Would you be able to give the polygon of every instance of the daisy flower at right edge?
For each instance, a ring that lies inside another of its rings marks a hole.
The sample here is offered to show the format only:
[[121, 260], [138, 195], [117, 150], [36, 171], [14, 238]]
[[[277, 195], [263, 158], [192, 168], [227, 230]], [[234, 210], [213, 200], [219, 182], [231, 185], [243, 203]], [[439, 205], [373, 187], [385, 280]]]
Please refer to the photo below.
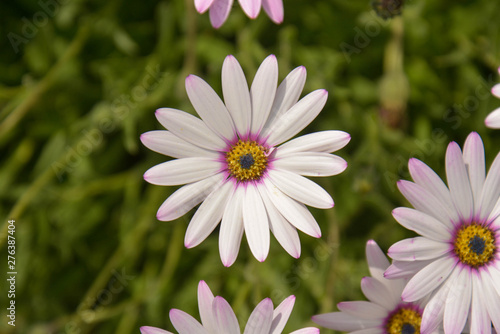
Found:
[[406, 279], [389, 280], [383, 277], [384, 272], [390, 264], [387, 258], [375, 241], [369, 240], [366, 245], [366, 255], [371, 277], [364, 277], [361, 281], [362, 292], [370, 301], [352, 301], [342, 302], [337, 305], [341, 312], [334, 312], [316, 315], [311, 318], [317, 324], [327, 328], [358, 334], [412, 334], [419, 333], [422, 315], [425, 304], [427, 298], [414, 302], [403, 302], [400, 297], [406, 283]]
[[[500, 108], [497, 108], [488, 115], [485, 120], [485, 124], [487, 127], [496, 129], [500, 129]], [[500, 98], [500, 84], [496, 84], [491, 90], [492, 94], [498, 98]], [[500, 66], [498, 69], [499, 75], [500, 73]]]
[[417, 159], [410, 159], [409, 170], [414, 182], [402, 180], [398, 182], [398, 188], [415, 209], [400, 207], [393, 211], [394, 218], [403, 226], [421, 235], [400, 241], [389, 248], [388, 254], [394, 261], [385, 273], [386, 278], [411, 278], [402, 292], [402, 299], [408, 303], [426, 297], [430, 298], [423, 312], [421, 328], [421, 333], [429, 333], [442, 325], [446, 334], [460, 333], [464, 330], [474, 333], [488, 334], [492, 332], [492, 323], [498, 333], [500, 326], [500, 155], [498, 153], [486, 176], [483, 144], [479, 135], [473, 131], [467, 138], [462, 152], [457, 142], [450, 142], [446, 152], [446, 171], [448, 187], [432, 169]]

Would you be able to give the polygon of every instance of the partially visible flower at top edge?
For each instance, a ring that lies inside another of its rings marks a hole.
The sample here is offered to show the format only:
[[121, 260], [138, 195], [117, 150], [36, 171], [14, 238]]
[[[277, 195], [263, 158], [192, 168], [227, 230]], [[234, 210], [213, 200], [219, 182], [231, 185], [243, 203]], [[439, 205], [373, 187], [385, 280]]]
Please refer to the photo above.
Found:
[[372, 0], [371, 3], [372, 7], [377, 14], [379, 16], [385, 20], [392, 18], [396, 16], [401, 15], [402, 11], [402, 8], [404, 4], [404, 0]]
[[419, 333], [420, 329], [422, 314], [425, 305], [426, 299], [413, 302], [402, 302], [401, 294], [406, 283], [406, 279], [390, 280], [384, 278], [383, 274], [390, 264], [387, 258], [375, 241], [369, 240], [366, 245], [366, 256], [371, 277], [364, 277], [361, 281], [362, 291], [369, 301], [354, 301], [342, 302], [337, 305], [340, 311], [312, 316], [312, 320], [319, 325], [332, 329], [340, 331], [358, 333], [367, 333], [410, 334]]
[[467, 138], [462, 152], [458, 144], [454, 142], [449, 144], [446, 153], [446, 172], [448, 187], [435, 172], [420, 160], [410, 159], [409, 170], [414, 182], [402, 180], [398, 182], [398, 188], [415, 209], [402, 207], [393, 210], [393, 217], [404, 227], [418, 233], [419, 237], [405, 239], [389, 247], [388, 254], [394, 261], [385, 273], [386, 278], [410, 278], [402, 294], [402, 300], [409, 302], [426, 297], [430, 298], [424, 310], [422, 318], [421, 333], [429, 333], [442, 324], [445, 333], [461, 333], [464, 329], [474, 333], [488, 334], [492, 332], [492, 323], [498, 333], [500, 325], [500, 152], [496, 157], [486, 175], [484, 147], [480, 136], [473, 131]]
[[[214, 297], [209, 287], [204, 281], [200, 281], [198, 288], [198, 301], [201, 324], [194, 318], [190, 315], [180, 310], [174, 309], [170, 310], [170, 319], [175, 329], [181, 334], [239, 334], [241, 333], [237, 318], [231, 307], [225, 299], [219, 296]], [[295, 303], [295, 298], [293, 295], [286, 298], [275, 310], [271, 299], [267, 298], [261, 301], [255, 308], [249, 318], [244, 331], [245, 334], [281, 334], [289, 318]], [[142, 334], [174, 334], [165, 330], [153, 327], [145, 326], [140, 328]], [[294, 331], [289, 334], [319, 334], [319, 329], [313, 327], [309, 327]]]
[[[254, 19], [258, 16], [262, 7], [274, 23], [279, 24], [283, 22], [284, 13], [283, 4], [283, 0], [239, 0], [240, 5], [245, 13], [249, 18]], [[211, 23], [214, 28], [220, 28], [226, 20], [230, 12], [233, 5], [233, 0], [194, 0], [196, 10], [200, 13], [205, 13], [208, 9]]]
[[172, 221], [182, 216], [201, 203], [190, 222], [185, 235], [185, 246], [190, 249], [201, 243], [221, 223], [219, 238], [219, 248], [223, 266], [231, 266], [237, 257], [244, 231], [252, 253], [258, 261], [264, 261], [268, 255], [270, 244], [270, 230], [285, 250], [295, 258], [300, 257], [301, 248], [297, 229], [316, 238], [321, 236], [320, 228], [314, 218], [305, 205], [325, 209], [333, 207], [333, 199], [324, 189], [304, 176], [329, 176], [341, 173], [348, 166], [345, 160], [331, 153], [345, 146], [351, 140], [348, 133], [333, 130], [311, 133], [284, 143], [302, 130], [319, 114], [327, 100], [327, 90], [319, 89], [298, 100], [306, 80], [306, 69], [301, 66], [292, 71], [276, 89], [278, 78], [278, 65], [275, 55], [266, 58], [259, 68], [249, 91], [242, 68], [233, 56], [227, 56], [222, 67], [222, 87], [225, 104], [207, 83], [195, 75], [188, 76], [186, 80], [186, 91], [191, 102], [201, 119], [179, 110], [167, 108], [158, 109], [155, 116], [168, 131], [151, 131], [140, 136], [143, 144], [152, 150], [178, 159], [160, 164], [147, 170], [143, 177], [149, 183], [167, 186], [187, 184], [172, 194], [159, 208], [157, 218], [163, 221]]
[[[499, 129], [500, 129], [500, 107], [493, 111], [486, 117], [485, 121], [485, 125], [490, 128]], [[498, 98], [500, 98], [500, 84], [496, 84], [492, 89], [492, 94]], [[500, 66], [498, 69], [499, 75], [500, 73]]]

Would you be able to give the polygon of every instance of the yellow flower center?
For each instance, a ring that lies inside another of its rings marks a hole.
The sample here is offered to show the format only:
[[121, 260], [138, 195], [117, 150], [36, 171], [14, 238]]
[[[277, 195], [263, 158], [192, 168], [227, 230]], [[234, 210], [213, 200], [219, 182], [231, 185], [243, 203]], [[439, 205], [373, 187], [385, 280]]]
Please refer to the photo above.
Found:
[[262, 176], [267, 166], [268, 160], [267, 155], [268, 149], [259, 144], [254, 141], [245, 141], [239, 140], [231, 149], [230, 151], [226, 153], [226, 160], [230, 174], [240, 181], [257, 180]]
[[398, 311], [391, 316], [387, 322], [386, 327], [386, 334], [420, 334], [420, 327], [422, 318], [420, 313], [412, 307], [401, 307]]
[[461, 262], [475, 268], [483, 266], [492, 260], [496, 251], [495, 238], [493, 232], [488, 228], [476, 223], [474, 223], [461, 227], [457, 232], [454, 245], [454, 250]]

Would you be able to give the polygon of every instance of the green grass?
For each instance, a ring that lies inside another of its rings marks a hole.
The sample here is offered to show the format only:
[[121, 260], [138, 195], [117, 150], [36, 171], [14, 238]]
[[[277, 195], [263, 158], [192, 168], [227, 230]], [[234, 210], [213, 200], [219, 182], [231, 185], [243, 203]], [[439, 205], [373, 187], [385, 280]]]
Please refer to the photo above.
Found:
[[[16, 219], [16, 328], [8, 327], [5, 315], [8, 299], [2, 287], [0, 332], [5, 333], [139, 333], [139, 326], [148, 325], [174, 330], [167, 316], [170, 308], [179, 308], [198, 318], [196, 288], [199, 280], [205, 280], [215, 294], [225, 297], [233, 307], [242, 325], [260, 300], [270, 296], [276, 306], [291, 293], [298, 297], [285, 333], [311, 325], [310, 315], [334, 311], [339, 301], [363, 299], [358, 282], [368, 273], [363, 249], [367, 239], [375, 239], [383, 249], [412, 234], [397, 224], [391, 215], [392, 208], [409, 205], [395, 187], [396, 180], [409, 178], [407, 160], [417, 156], [444, 177], [444, 151], [451, 140], [462, 145], [470, 131], [478, 131], [485, 144], [488, 167], [500, 148], [500, 132], [486, 129], [483, 122], [486, 115], [500, 104], [488, 91], [499, 80], [496, 70], [500, 63], [500, 4], [496, 1], [408, 1], [401, 16], [387, 22], [377, 18], [366, 1], [285, 0], [285, 22], [275, 26], [263, 12], [255, 21], [248, 20], [237, 3], [223, 27], [217, 31], [210, 26], [208, 16], [196, 14], [191, 0], [149, 1], [62, 1], [53, 8], [53, 15], [34, 0], [1, 3], [0, 106], [0, 242], [2, 251], [1, 270], [7, 272], [6, 228], [8, 219]], [[191, 73], [203, 78], [221, 93], [220, 72], [225, 55], [232, 54], [239, 60], [250, 81], [263, 58], [272, 53], [278, 57], [281, 81], [295, 66], [304, 65], [309, 73], [303, 95], [322, 87], [329, 91], [329, 100], [320, 115], [303, 133], [334, 128], [351, 133], [351, 144], [337, 153], [349, 162], [348, 170], [338, 176], [315, 180], [333, 196], [336, 204], [332, 210], [312, 210], [322, 229], [323, 237], [318, 240], [301, 234], [302, 256], [297, 261], [289, 256], [272, 237], [269, 257], [263, 264], [254, 259], [244, 239], [237, 262], [230, 268], [223, 267], [218, 255], [218, 229], [198, 247], [188, 250], [183, 247], [184, 234], [192, 212], [174, 222], [158, 222], [155, 217], [157, 209], [176, 187], [151, 186], [142, 179], [143, 172], [167, 158], [144, 148], [139, 140], [140, 133], [161, 128], [153, 113], [159, 107], [172, 107], [194, 113], [184, 89], [184, 78]], [[38, 24], [30, 31], [26, 22]], [[12, 45], [12, 34], [21, 37]]]

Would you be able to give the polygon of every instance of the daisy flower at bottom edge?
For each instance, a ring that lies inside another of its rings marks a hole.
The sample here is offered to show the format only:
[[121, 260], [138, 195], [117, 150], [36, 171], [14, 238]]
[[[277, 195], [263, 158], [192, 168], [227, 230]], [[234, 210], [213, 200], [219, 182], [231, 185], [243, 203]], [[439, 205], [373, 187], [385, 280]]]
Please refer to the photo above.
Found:
[[371, 277], [364, 277], [361, 281], [361, 288], [363, 293], [370, 301], [354, 301], [342, 302], [337, 305], [340, 311], [316, 315], [311, 318], [316, 323], [324, 327], [336, 330], [359, 334], [381, 334], [385, 333], [392, 334], [413, 334], [420, 333], [420, 326], [426, 298], [415, 302], [402, 302], [401, 295], [406, 283], [406, 279], [389, 280], [383, 277], [384, 272], [390, 264], [387, 258], [375, 241], [369, 240], [366, 245], [366, 256]]
[[[170, 319], [175, 329], [181, 334], [237, 334], [241, 333], [237, 318], [231, 307], [225, 299], [219, 296], [214, 297], [209, 287], [204, 281], [200, 281], [198, 288], [198, 300], [201, 323], [188, 314], [180, 310], [174, 309], [170, 311]], [[289, 318], [295, 302], [295, 296], [288, 296], [275, 310], [271, 299], [267, 298], [261, 301], [256, 307], [250, 316], [245, 328], [244, 334], [281, 334]], [[140, 328], [142, 334], [174, 334], [165, 330], [153, 327], [144, 326]], [[311, 327], [295, 331], [289, 334], [319, 334], [319, 329]]]

